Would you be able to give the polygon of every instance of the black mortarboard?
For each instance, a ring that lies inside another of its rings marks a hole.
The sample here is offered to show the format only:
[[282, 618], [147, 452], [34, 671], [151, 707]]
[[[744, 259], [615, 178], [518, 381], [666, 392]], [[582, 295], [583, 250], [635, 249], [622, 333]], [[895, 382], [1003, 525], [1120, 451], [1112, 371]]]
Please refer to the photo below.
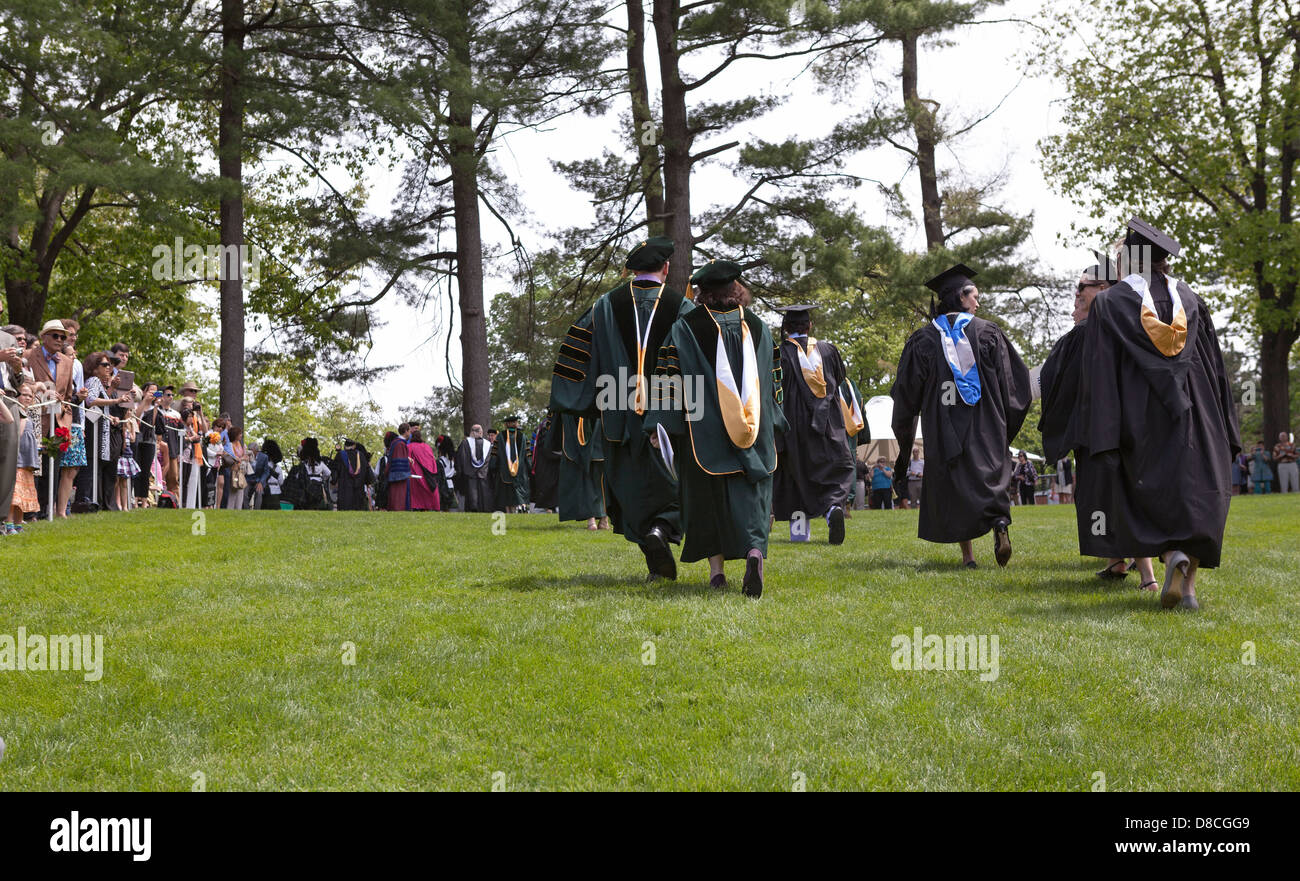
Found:
[[978, 273], [963, 264], [958, 263], [925, 282], [926, 287], [940, 295], [941, 301], [945, 294], [949, 294], [955, 292], [959, 293]]
[[1179, 256], [1181, 249], [1180, 244], [1172, 237], [1143, 220], [1135, 216], [1128, 223], [1127, 232], [1124, 243], [1126, 246], [1147, 245], [1152, 248], [1152, 259], [1157, 262], [1169, 256]]
[[814, 304], [796, 304], [777, 308], [777, 311], [783, 315], [786, 322], [792, 322], [797, 324], [811, 321], [811, 312], [818, 307]]
[[733, 261], [721, 259], [715, 259], [699, 269], [692, 277], [692, 281], [695, 285], [712, 287], [727, 284], [739, 278], [743, 272], [741, 266]]
[[520, 416], [512, 414], [512, 415], [505, 416], [502, 423], [517, 422], [520, 420]]
[[658, 270], [669, 258], [674, 252], [675, 246], [671, 238], [663, 236], [654, 236], [632, 249], [629, 253], [625, 262], [626, 269], [637, 271], [649, 271]]

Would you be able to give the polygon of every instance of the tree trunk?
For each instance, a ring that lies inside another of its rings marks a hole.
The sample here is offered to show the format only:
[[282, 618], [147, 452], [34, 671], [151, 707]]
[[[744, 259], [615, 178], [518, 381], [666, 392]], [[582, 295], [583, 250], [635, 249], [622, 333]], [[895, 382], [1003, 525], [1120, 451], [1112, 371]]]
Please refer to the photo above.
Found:
[[473, 128], [471, 88], [471, 61], [468, 34], [458, 29], [448, 38], [459, 69], [449, 102], [450, 118], [449, 134], [457, 262], [456, 268], [461, 324], [461, 333], [464, 431], [467, 436], [472, 424], [491, 425], [491, 408], [489, 362], [483, 291], [483, 260], [480, 223], [478, 173], [479, 157]]
[[46, 293], [36, 288], [31, 281], [6, 277], [5, 282], [6, 306], [3, 323], [18, 325], [37, 332], [43, 323], [43, 315], [46, 298]]
[[[35, 285], [25, 269], [10, 263], [4, 274], [6, 308], [3, 323], [16, 324], [33, 331], [40, 331], [48, 291]], [[18, 118], [36, 123], [38, 110], [32, 96], [35, 80], [35, 71], [27, 71], [18, 106]], [[0, 205], [5, 217], [13, 217], [21, 198], [17, 181], [9, 181]], [[23, 248], [20, 227], [14, 222], [5, 233], [12, 256], [21, 255]], [[12, 154], [4, 156], [19, 166], [27, 159], [28, 151], [20, 141], [14, 145]], [[42, 197], [37, 204], [45, 204]]]
[[633, 124], [633, 130], [638, 156], [638, 183], [645, 201], [650, 236], [664, 234], [665, 214], [662, 176], [659, 169], [659, 156], [656, 144], [657, 133], [651, 111], [644, 57], [645, 41], [645, 14], [642, 0], [627, 0], [627, 8], [629, 35], [628, 42], [628, 64]]
[[[1297, 339], [1297, 332], [1292, 327], [1278, 331], [1266, 330], [1260, 336], [1260, 366], [1262, 415], [1264, 440], [1269, 448], [1275, 442], [1279, 432], [1290, 429], [1290, 386], [1289, 363], [1291, 351]], [[1248, 444], [1248, 440], [1242, 437], [1243, 445]]]
[[234, 425], [244, 426], [245, 321], [241, 254], [244, 243], [244, 217], [242, 195], [242, 157], [245, 102], [241, 83], [245, 62], [243, 54], [245, 32], [244, 0], [222, 0], [222, 62], [220, 73], [221, 105], [218, 122], [218, 156], [219, 174], [223, 187], [219, 205], [220, 269], [220, 381], [219, 410], [229, 414]]
[[905, 108], [911, 120], [917, 146], [916, 157], [921, 189], [923, 222], [928, 250], [936, 250], [945, 246], [945, 237], [942, 224], [942, 203], [938, 184], [935, 151], [937, 139], [933, 102], [921, 99], [918, 93], [918, 34], [906, 33], [900, 37], [903, 55], [902, 68], [902, 85]]
[[679, 0], [654, 0], [653, 16], [660, 67], [663, 110], [663, 171], [666, 221], [663, 232], [674, 240], [676, 249], [671, 262], [668, 284], [679, 291], [686, 292], [691, 268], [693, 244], [690, 208], [690, 138], [687, 122], [685, 86], [681, 78], [676, 43]]

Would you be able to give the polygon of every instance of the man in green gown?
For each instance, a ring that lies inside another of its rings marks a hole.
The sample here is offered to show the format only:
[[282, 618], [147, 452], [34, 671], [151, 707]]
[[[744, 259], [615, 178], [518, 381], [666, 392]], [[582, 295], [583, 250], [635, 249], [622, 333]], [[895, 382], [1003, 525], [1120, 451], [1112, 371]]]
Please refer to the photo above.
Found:
[[681, 520], [677, 480], [648, 441], [643, 424], [658, 352], [674, 322], [693, 308], [680, 292], [665, 285], [674, 242], [666, 237], [652, 237], [631, 250], [624, 265], [633, 277], [601, 296], [570, 328], [555, 363], [549, 407], [555, 411], [583, 417], [599, 434], [604, 456], [604, 483], [606, 508], [613, 530], [639, 546], [646, 560], [649, 582], [661, 577], [676, 579], [676, 563], [669, 545], [681, 542]]
[[609, 529], [603, 496], [603, 454], [598, 423], [591, 423], [586, 418], [563, 413], [552, 424], [552, 442], [559, 453], [558, 511], [560, 521], [586, 520], [588, 530]]
[[748, 293], [740, 282], [741, 266], [728, 260], [714, 260], [696, 275], [696, 307], [674, 324], [659, 355], [657, 397], [661, 406], [646, 413], [645, 430], [663, 460], [680, 475], [685, 538], [681, 558], [686, 563], [708, 558], [712, 587], [725, 588], [724, 560], [745, 559], [742, 593], [752, 597], [762, 596], [763, 566], [768, 546], [773, 478], [777, 465], [776, 434], [788, 428], [781, 401], [781, 362], [766, 324], [742, 305]]
[[505, 428], [496, 436], [491, 454], [495, 461], [495, 475], [493, 503], [493, 510], [515, 513], [517, 509], [528, 510], [530, 493], [527, 443], [518, 424], [520, 418], [516, 415], [510, 415], [504, 421]]

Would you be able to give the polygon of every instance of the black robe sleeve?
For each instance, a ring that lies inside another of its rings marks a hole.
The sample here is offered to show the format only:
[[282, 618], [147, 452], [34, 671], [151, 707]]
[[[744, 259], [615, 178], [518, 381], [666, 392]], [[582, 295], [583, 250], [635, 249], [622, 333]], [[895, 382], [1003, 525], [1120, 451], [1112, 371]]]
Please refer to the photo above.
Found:
[[1081, 360], [1082, 380], [1081, 394], [1087, 403], [1086, 422], [1082, 425], [1079, 439], [1093, 457], [1120, 449], [1122, 424], [1118, 414], [1123, 412], [1119, 374], [1120, 359], [1115, 339], [1108, 326], [1110, 319], [1106, 312], [1110, 308], [1108, 291], [1103, 291], [1093, 302], [1086, 328]]
[[[1228, 444], [1234, 459], [1242, 450], [1239, 424], [1233, 395], [1222, 357], [1221, 349], [1209, 310], [1200, 298], [1196, 297], [1199, 315], [1198, 328], [1198, 345], [1201, 349], [1201, 358], [1213, 376], [1216, 384], [1217, 400], [1228, 435]], [[1189, 288], [1185, 293], [1191, 293]]]
[[1001, 378], [1002, 405], [1007, 427], [1007, 444], [1012, 444], [1019, 433], [1028, 414], [1032, 401], [1031, 381], [1028, 370], [1015, 348], [1000, 329], [990, 325], [996, 333], [996, 349]]
[[1080, 363], [1082, 343], [1087, 326], [1080, 325], [1072, 329], [1054, 345], [1040, 372], [1041, 394], [1041, 414], [1039, 427], [1047, 460], [1052, 463], [1062, 459], [1071, 451], [1081, 446], [1077, 434], [1080, 408], [1083, 404], [1080, 394]]
[[893, 403], [891, 427], [900, 448], [894, 471], [894, 485], [897, 492], [905, 495], [907, 491], [906, 473], [915, 436], [925, 390], [929, 382], [929, 369], [931, 360], [921, 351], [925, 344], [924, 330], [915, 333], [908, 340], [901, 355], [896, 377], [890, 393]]

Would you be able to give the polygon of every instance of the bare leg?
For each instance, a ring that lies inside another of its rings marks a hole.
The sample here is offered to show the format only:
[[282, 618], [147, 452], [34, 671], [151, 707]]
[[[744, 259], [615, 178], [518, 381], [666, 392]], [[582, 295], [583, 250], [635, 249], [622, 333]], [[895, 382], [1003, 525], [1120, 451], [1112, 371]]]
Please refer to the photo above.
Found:
[[962, 541], [960, 544], [963, 564], [969, 563], [974, 561], [973, 548], [973, 543], [970, 541]]
[[1138, 557], [1136, 562], [1141, 579], [1141, 583], [1146, 590], [1154, 591], [1159, 589], [1159, 585], [1154, 576], [1153, 563], [1152, 558], [1146, 557]]
[[55, 510], [56, 517], [66, 518], [68, 502], [71, 496], [78, 468], [62, 468], [60, 475], [57, 497], [57, 506]]
[[723, 555], [719, 554], [708, 557], [708, 561], [710, 569], [710, 578], [724, 574], [724, 559]]

